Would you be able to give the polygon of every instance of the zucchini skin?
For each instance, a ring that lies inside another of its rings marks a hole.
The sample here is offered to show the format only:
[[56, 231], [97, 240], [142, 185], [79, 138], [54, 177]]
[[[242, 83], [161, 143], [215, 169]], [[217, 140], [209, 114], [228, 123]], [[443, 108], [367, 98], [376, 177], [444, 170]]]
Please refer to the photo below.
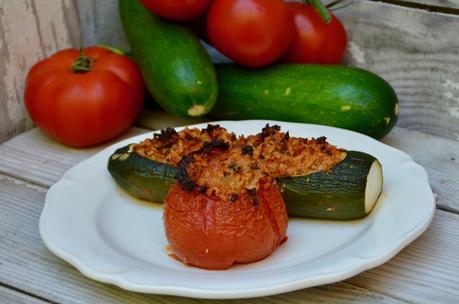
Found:
[[[336, 220], [346, 220], [357, 219], [365, 216], [370, 212], [365, 212], [365, 191], [368, 174], [371, 166], [376, 159], [372, 156], [362, 152], [348, 151], [345, 159], [336, 165], [328, 172], [317, 172], [302, 176], [284, 177], [276, 179], [287, 208], [288, 216], [309, 217]], [[133, 151], [129, 145], [115, 151], [109, 159], [108, 164], [108, 171], [119, 186], [135, 197], [149, 201], [163, 202], [169, 190], [176, 181], [176, 168], [167, 164], [160, 163], [142, 156]]]
[[209, 112], [216, 100], [217, 94], [217, 81], [214, 67], [208, 55], [196, 36], [187, 28], [154, 15], [137, 0], [120, 0], [119, 7], [122, 24], [133, 53], [134, 57], [140, 68], [148, 90], [157, 102], [167, 111], [179, 116], [201, 116]]
[[328, 172], [318, 172], [302, 176], [276, 178], [276, 180], [285, 202], [289, 216], [310, 217], [325, 219], [342, 220], [349, 220], [361, 218], [365, 216], [370, 212], [365, 212], [365, 192], [368, 174], [373, 162], [378, 160], [370, 155], [362, 152], [354, 151], [348, 151], [345, 159], [336, 165]]
[[378, 139], [388, 134], [397, 121], [399, 109], [398, 99], [392, 87], [384, 80], [371, 72], [356, 68], [343, 66], [338, 66], [295, 64], [280, 64], [257, 70], [245, 68], [232, 64], [220, 64], [216, 66], [219, 89], [218, 99], [210, 115], [219, 119], [269, 119], [298, 122], [320, 124], [344, 128], [365, 134]]
[[119, 186], [135, 197], [146, 200], [162, 203], [169, 190], [175, 182], [176, 168], [167, 164], [157, 162], [142, 156], [131, 150], [131, 144], [116, 150], [109, 158], [107, 169]]

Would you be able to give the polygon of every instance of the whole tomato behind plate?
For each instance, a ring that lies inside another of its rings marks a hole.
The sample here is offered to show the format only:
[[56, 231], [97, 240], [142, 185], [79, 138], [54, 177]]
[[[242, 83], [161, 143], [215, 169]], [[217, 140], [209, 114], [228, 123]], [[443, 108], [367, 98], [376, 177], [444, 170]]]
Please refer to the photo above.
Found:
[[136, 64], [126, 56], [118, 54], [104, 47], [87, 47], [82, 53], [77, 49], [66, 49], [58, 52], [34, 65], [28, 73], [24, 95], [25, 105], [31, 118], [39, 128], [52, 137], [68, 146], [81, 147], [94, 145], [113, 138], [129, 128], [140, 112], [143, 103], [144, 85], [140, 72]]
[[326, 21], [315, 6], [296, 2], [291, 2], [286, 4], [293, 15], [295, 25], [295, 29], [292, 42], [284, 57], [284, 61], [292, 63], [307, 63], [330, 64], [337, 64], [341, 63], [346, 51], [347, 43], [347, 35], [345, 29], [339, 19], [330, 12], [330, 20]]
[[260, 67], [271, 63], [278, 59], [285, 52], [289, 45], [293, 34], [294, 26], [292, 16], [285, 3], [281, 0], [215, 0], [210, 7], [207, 17], [207, 33], [212, 45], [222, 53], [238, 63], [250, 67]]

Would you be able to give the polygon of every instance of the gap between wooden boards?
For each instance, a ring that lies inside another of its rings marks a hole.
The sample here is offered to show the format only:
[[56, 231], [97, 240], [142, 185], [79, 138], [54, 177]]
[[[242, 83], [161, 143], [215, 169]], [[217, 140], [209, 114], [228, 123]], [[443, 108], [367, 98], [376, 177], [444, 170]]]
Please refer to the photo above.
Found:
[[59, 304], [59, 303], [51, 301], [38, 295], [33, 294], [22, 289], [0, 282], [0, 299], [8, 302], [5, 303], [24, 304], [42, 304], [44, 303]]
[[[403, 7], [418, 9], [427, 11], [454, 15], [459, 15], [459, 8], [441, 6], [439, 5], [429, 4], [421, 2], [417, 2], [401, 0], [377, 0], [376, 2], [386, 3]], [[371, 1], [374, 2], [376, 1]]]

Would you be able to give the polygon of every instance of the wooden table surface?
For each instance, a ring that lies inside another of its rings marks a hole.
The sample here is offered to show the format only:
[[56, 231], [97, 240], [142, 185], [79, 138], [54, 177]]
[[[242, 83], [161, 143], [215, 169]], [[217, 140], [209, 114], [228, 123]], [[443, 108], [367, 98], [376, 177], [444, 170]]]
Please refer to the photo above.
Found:
[[[427, 170], [432, 188], [437, 195], [437, 209], [432, 224], [424, 234], [387, 263], [342, 282], [263, 298], [218, 301], [133, 293], [116, 287], [91, 280], [85, 277], [73, 267], [51, 253], [44, 245], [38, 233], [38, 222], [48, 188], [62, 177], [64, 172], [77, 163], [89, 157], [107, 145], [81, 150], [65, 147], [53, 141], [36, 128], [21, 134], [0, 145], [0, 303], [215, 303], [219, 302], [252, 303], [264, 302], [273, 303], [347, 303], [351, 302], [368, 303], [459, 303], [459, 142], [400, 128], [396, 128], [382, 141], [407, 153]], [[124, 138], [148, 131], [142, 128], [131, 128]], [[159, 119], [156, 123], [160, 128], [170, 122]]]

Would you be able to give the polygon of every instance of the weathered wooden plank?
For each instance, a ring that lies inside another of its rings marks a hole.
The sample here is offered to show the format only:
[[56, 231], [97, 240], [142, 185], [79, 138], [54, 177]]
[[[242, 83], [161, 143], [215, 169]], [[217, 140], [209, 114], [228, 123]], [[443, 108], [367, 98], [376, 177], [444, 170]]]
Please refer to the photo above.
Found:
[[342, 20], [349, 33], [349, 42], [347, 62], [352, 65], [361, 67], [375, 72], [390, 82], [399, 96], [401, 107], [398, 126], [437, 135], [455, 140], [459, 139], [459, 39], [457, 39], [457, 28], [459, 28], [459, 16], [437, 13], [378, 2], [368, 1], [355, 1], [335, 12]]
[[[244, 300], [216, 301], [182, 298], [178, 297], [150, 295], [129, 292], [112, 286], [96, 282], [84, 277], [75, 269], [49, 252], [40, 239], [38, 232], [38, 219], [44, 203], [46, 188], [33, 185], [0, 174], [0, 282], [20, 289], [58, 303], [192, 303], [258, 303], [262, 300], [271, 303], [348, 303], [352, 302], [365, 303], [403, 303], [398, 300], [389, 296], [367, 291], [363, 288], [357, 287], [345, 282], [307, 289], [276, 296]], [[446, 238], [450, 235], [446, 234], [442, 238]]]
[[86, 0], [76, 2], [78, 9], [81, 22], [80, 26], [84, 44], [86, 45], [103, 44], [125, 49], [129, 49], [128, 43], [124, 35], [119, 15], [118, 5], [118, 1], [108, 1]]
[[440, 198], [438, 205], [442, 208], [459, 211], [459, 142], [438, 137], [415, 131], [411, 131], [403, 128], [395, 128], [391, 133], [382, 140], [385, 143], [408, 153], [413, 159], [424, 167], [428, 173], [430, 184], [434, 193], [438, 194]]
[[44, 301], [39, 299], [25, 294], [11, 289], [0, 286], [0, 303], [5, 304], [45, 304], [50, 302]]
[[19, 135], [0, 145], [0, 171], [19, 178], [28, 180], [39, 185], [50, 186], [55, 182], [70, 168], [79, 162], [91, 156], [106, 147], [125, 138], [126, 138], [149, 131], [141, 128], [131, 128], [122, 136], [108, 143], [102, 144], [91, 148], [81, 149], [76, 149], [62, 145], [50, 138], [38, 129], [36, 128]]
[[[402, 5], [414, 5], [419, 8], [428, 10], [431, 9], [440, 8], [447, 9], [444, 11], [448, 12], [448, 9], [459, 9], [459, 1], [457, 0], [382, 0], [382, 2], [386, 2], [391, 3]], [[457, 14], [457, 11], [450, 10], [451, 13], [456, 12]]]
[[458, 259], [459, 245], [459, 215], [437, 210], [434, 220], [426, 233], [383, 266], [354, 277], [347, 281], [355, 285], [396, 297], [400, 299], [416, 303], [459, 303], [459, 263]]
[[[74, 165], [97, 152], [107, 145], [86, 149], [74, 149], [63, 146], [50, 139], [36, 128], [10, 140], [0, 145], [0, 172], [41, 185], [48, 186], [59, 180], [63, 173]], [[396, 128], [382, 141], [411, 155], [415, 161], [425, 167], [429, 174], [432, 188], [440, 197], [439, 206], [447, 209], [459, 211], [459, 143], [454, 141], [414, 131], [410, 131], [400, 128]], [[156, 112], [151, 115], [142, 119], [143, 124], [156, 129], [171, 126], [185, 125], [188, 121]], [[133, 128], [125, 137], [147, 132], [145, 129]]]
[[77, 13], [72, 0], [59, 1], [49, 0], [43, 0], [39, 2], [32, 0], [17, 0], [13, 1], [1, 0], [0, 5], [0, 126], [0, 143], [32, 126], [24, 108], [22, 98], [25, 78], [29, 69], [34, 63], [58, 50], [66, 47], [79, 45], [80, 35]]

